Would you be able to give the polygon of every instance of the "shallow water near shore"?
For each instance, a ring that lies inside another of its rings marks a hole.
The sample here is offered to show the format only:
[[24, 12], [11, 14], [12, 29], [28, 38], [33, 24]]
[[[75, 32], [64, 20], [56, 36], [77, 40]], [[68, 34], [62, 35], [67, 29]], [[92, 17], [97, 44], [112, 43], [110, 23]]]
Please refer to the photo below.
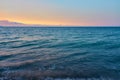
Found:
[[70, 28], [64, 27], [33, 27], [0, 27], [0, 78], [3, 79], [29, 80], [36, 79], [36, 80], [43, 79], [50, 80], [54, 79], [73, 80], [77, 79], [80, 80], [88, 80], [86, 79], [93, 80], [99, 80], [97, 79], [106, 80], [110, 80], [108, 79], [115, 80], [119, 80], [120, 78], [120, 27], [90, 27], [92, 28], [86, 27], [68, 27]]

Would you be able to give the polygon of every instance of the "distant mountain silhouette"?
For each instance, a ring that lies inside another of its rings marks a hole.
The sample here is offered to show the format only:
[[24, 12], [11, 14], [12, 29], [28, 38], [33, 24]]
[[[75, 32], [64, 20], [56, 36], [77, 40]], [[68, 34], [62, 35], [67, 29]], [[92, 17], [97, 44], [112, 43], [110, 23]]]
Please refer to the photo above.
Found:
[[6, 20], [0, 20], [0, 26], [6, 27], [4, 26], [15, 27], [22, 27], [20, 26], [25, 27], [23, 26], [27, 27], [25, 26], [30, 27], [50, 27], [59, 26], [59, 27], [63, 25], [47, 25], [35, 24], [26, 24], [18, 22], [14, 22]]
[[6, 20], [0, 20], [0, 26], [14, 26], [12, 27], [17, 26], [44, 26], [46, 25], [41, 25], [33, 24], [35, 25], [21, 23], [17, 22], [13, 22]]
[[12, 22], [7, 20], [1, 20], [0, 22], [0, 26], [29, 26], [26, 24], [16, 22]]

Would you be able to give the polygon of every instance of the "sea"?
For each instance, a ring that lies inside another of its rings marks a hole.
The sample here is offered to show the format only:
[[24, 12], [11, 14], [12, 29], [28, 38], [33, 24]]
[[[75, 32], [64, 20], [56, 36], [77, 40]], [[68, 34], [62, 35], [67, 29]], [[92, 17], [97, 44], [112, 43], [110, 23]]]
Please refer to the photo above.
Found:
[[114, 27], [0, 27], [0, 80], [120, 80], [120, 27], [116, 27], [112, 26]]

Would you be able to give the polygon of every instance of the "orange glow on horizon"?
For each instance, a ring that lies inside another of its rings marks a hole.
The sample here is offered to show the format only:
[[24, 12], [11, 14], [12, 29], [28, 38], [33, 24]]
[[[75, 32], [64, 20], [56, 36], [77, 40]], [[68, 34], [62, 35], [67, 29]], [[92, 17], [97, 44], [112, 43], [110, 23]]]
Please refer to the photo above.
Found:
[[99, 23], [95, 22], [82, 21], [82, 19], [78, 21], [72, 20], [62, 19], [64, 20], [59, 20], [56, 18], [49, 20], [51, 19], [46, 20], [48, 19], [44, 20], [46, 19], [42, 20], [43, 19], [37, 19], [33, 17], [28, 18], [25, 16], [24, 18], [24, 15], [20, 16], [16, 16], [15, 14], [15, 16], [10, 14], [7, 14], [5, 11], [4, 13], [0, 13], [1, 17], [0, 16], [0, 20], [7, 20], [13, 22], [17, 22], [30, 25], [49, 25], [47, 26], [51, 25], [49, 26], [53, 25], [68, 26], [92, 26], [99, 25]]
[[[68, 26], [86, 26], [90, 25], [90, 23], [88, 24], [85, 22], [79, 23], [81, 22], [78, 23], [74, 21], [75, 22], [67, 21], [58, 21], [60, 22], [53, 20], [54, 21], [50, 20], [52, 21], [42, 20], [32, 20], [20, 17], [17, 18], [13, 17], [6, 17], [6, 14], [0, 14], [1, 15], [2, 15], [0, 19], [1, 20], [7, 20], [13, 22], [17, 22], [25, 24], [34, 25], [55, 25]], [[91, 25], [92, 25], [92, 24], [91, 23]]]
[[[0, 14], [1, 15], [0, 20], [7, 20], [12, 22], [19, 22], [19, 23], [23, 23], [23, 24], [29, 24], [29, 25], [61, 25], [61, 26], [89, 26], [90, 24], [92, 25], [93, 23], [86, 23], [86, 22], [82, 22], [82, 21], [81, 22], [76, 22], [76, 21], [74, 21], [72, 22], [72, 21], [69, 21], [69, 20], [67, 21], [66, 20], [58, 21], [57, 20], [51, 20], [50, 22], [49, 20], [34, 20], [34, 19], [26, 19], [27, 18], [17, 17], [17, 18], [10, 16], [8, 17], [8, 15], [5, 14]], [[96, 24], [94, 23], [94, 24]]]
[[30, 25], [53, 25], [68, 26], [89, 26], [94, 24], [95, 25], [97, 24], [90, 22], [85, 22], [81, 20], [82, 21], [78, 20], [80, 21], [71, 20], [67, 19], [68, 18], [60, 19], [59, 19], [54, 16], [53, 15], [53, 19], [47, 18], [49, 19], [43, 19], [37, 18], [33, 16], [28, 17], [30, 16], [21, 15], [23, 14], [17, 15], [19, 14], [15, 15], [10, 13], [8, 13], [4, 11], [5, 12], [1, 12], [0, 15], [1, 15], [0, 20], [7, 20], [13, 22], [17, 22]]

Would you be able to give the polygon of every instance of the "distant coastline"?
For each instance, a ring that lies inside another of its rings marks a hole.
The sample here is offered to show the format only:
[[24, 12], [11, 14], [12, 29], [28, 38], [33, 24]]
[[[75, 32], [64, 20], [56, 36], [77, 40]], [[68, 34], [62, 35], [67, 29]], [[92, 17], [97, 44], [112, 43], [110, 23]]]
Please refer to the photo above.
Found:
[[111, 26], [107, 25], [95, 26], [75, 26], [61, 25], [49, 25], [35, 24], [26, 24], [18, 22], [14, 22], [6, 20], [0, 20], [0, 27], [120, 27], [120, 25], [115, 25]]

